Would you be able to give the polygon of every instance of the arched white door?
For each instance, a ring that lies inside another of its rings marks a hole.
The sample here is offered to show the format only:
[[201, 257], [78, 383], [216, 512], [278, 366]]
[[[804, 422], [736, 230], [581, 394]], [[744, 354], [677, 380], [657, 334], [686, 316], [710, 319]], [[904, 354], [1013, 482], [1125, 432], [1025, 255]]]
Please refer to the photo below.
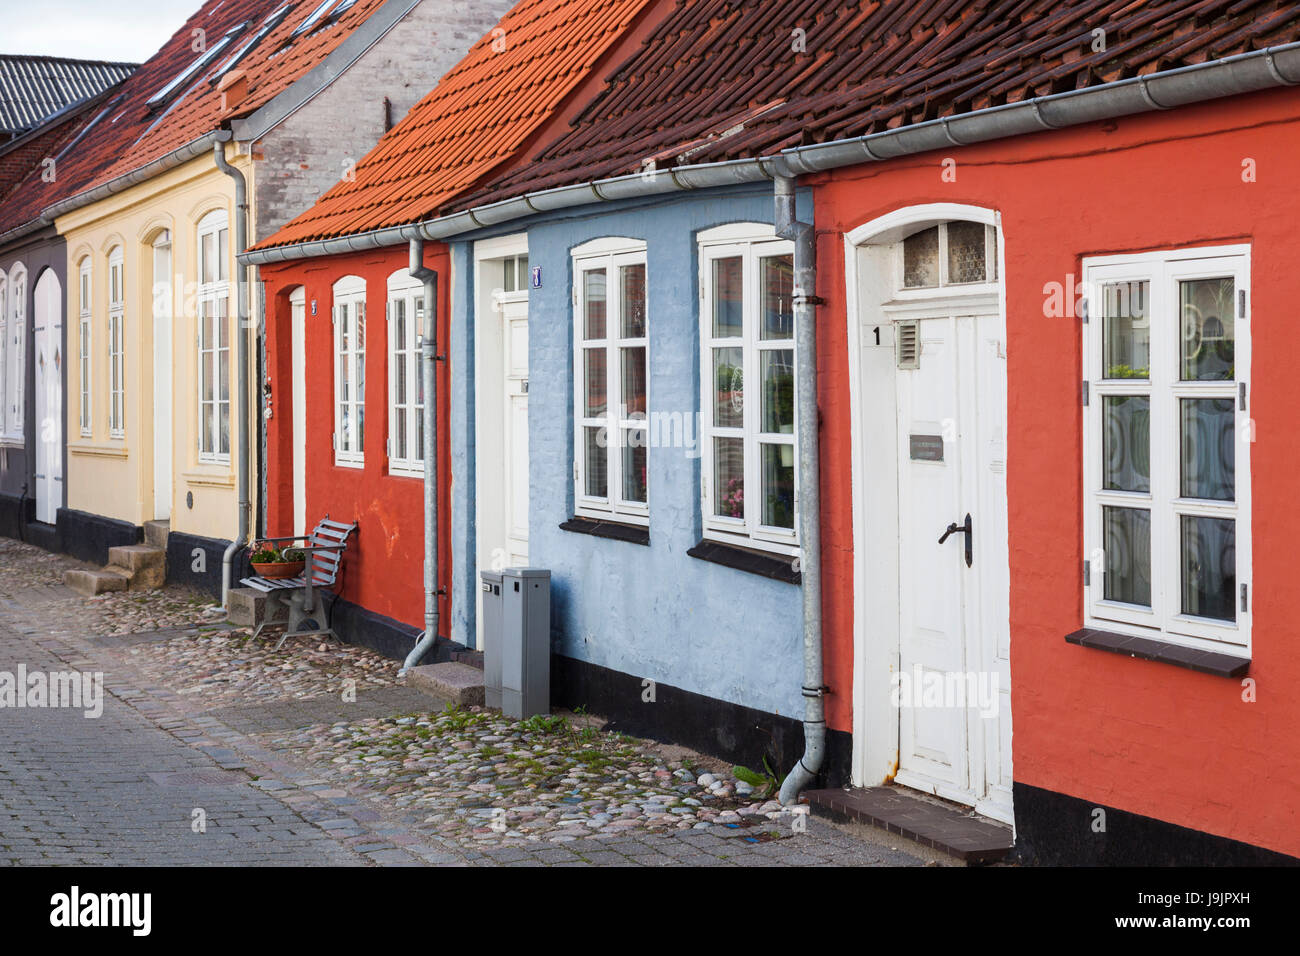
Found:
[[63, 306], [61, 285], [53, 271], [48, 270], [43, 273], [34, 290], [35, 388], [36, 514], [38, 521], [53, 525], [63, 500], [63, 417], [62, 388], [64, 357], [63, 350]]

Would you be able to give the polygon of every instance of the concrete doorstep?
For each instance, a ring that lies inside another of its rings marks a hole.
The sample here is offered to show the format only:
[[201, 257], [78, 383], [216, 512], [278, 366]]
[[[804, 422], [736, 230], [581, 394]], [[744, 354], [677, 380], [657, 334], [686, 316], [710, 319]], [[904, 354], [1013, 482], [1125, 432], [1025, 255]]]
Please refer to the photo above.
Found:
[[483, 705], [485, 699], [483, 671], [466, 664], [455, 662], [445, 662], [418, 666], [407, 671], [406, 680], [410, 686], [420, 689], [433, 696], [463, 706]]

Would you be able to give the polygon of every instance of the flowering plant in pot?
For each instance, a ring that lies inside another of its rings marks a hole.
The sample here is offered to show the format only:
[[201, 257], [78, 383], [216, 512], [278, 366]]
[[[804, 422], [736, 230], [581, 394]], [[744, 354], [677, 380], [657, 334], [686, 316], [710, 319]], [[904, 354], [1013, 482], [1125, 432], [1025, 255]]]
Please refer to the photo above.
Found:
[[301, 573], [305, 566], [305, 553], [299, 548], [287, 548], [282, 551], [269, 544], [261, 543], [251, 549], [250, 562], [259, 576], [272, 579], [293, 577]]

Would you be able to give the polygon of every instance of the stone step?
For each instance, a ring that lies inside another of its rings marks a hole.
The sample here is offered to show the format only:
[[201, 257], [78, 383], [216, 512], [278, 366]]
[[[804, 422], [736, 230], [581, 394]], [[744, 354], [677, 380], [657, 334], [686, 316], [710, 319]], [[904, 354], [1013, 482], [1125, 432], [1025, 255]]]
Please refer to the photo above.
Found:
[[[242, 627], [256, 627], [266, 621], [270, 623], [287, 622], [287, 613], [288, 609], [283, 601], [278, 600], [270, 602], [267, 594], [252, 588], [233, 588], [229, 591], [228, 602], [228, 619], [232, 624]], [[268, 607], [270, 611], [269, 619], [267, 615]]]
[[66, 571], [64, 575], [64, 584], [78, 593], [88, 597], [108, 592], [129, 590], [130, 582], [129, 576], [121, 571], [110, 569], [75, 569]]
[[108, 569], [122, 572], [128, 577], [130, 590], [141, 590], [159, 588], [165, 583], [165, 551], [146, 545], [115, 546], [109, 549], [109, 562]]
[[151, 547], [166, 551], [168, 538], [170, 530], [170, 522], [166, 520], [153, 520], [144, 523], [144, 543]]
[[484, 672], [467, 664], [456, 662], [444, 662], [411, 668], [406, 675], [407, 683], [428, 693], [436, 698], [464, 706], [482, 705], [484, 701]]
[[879, 786], [866, 788], [812, 790], [804, 792], [813, 812], [835, 819], [856, 822], [886, 830], [963, 860], [970, 865], [996, 862], [1006, 857], [1015, 846], [1011, 827], [973, 813], [967, 808], [927, 798], [899, 786]]

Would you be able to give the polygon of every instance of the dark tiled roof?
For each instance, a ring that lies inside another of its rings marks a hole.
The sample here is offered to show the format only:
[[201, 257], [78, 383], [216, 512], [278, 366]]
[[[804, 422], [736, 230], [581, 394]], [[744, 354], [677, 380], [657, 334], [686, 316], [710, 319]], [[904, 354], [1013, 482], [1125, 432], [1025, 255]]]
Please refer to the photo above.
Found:
[[621, 38], [651, 0], [520, 0], [453, 70], [393, 128], [355, 168], [354, 175], [333, 187], [312, 207], [255, 248], [272, 247], [407, 224], [434, 215], [443, 204], [474, 187], [520, 150]]
[[[542, 150], [535, 160], [457, 203], [458, 208], [510, 198], [527, 192], [637, 172], [650, 159], [660, 168], [751, 157], [797, 146], [859, 136], [1035, 97], [1075, 90], [1300, 40], [1300, 4], [1278, 0], [979, 0], [865, 0], [793, 0], [777, 3], [739, 3], [728, 0], [676, 0], [676, 8], [618, 70], [602, 94], [576, 119], [570, 132]], [[1095, 30], [1104, 30], [1105, 49], [1094, 49]]]
[[[117, 94], [58, 159], [56, 180], [50, 184], [30, 175], [0, 208], [0, 234], [36, 219], [46, 207], [142, 167], [229, 123], [231, 119], [253, 113], [321, 62], [387, 0], [338, 0], [339, 17], [325, 16], [310, 30], [289, 41], [291, 34], [319, 6], [322, 0], [209, 0], [173, 36], [122, 85]], [[247, 79], [248, 93], [235, 109], [223, 113], [221, 91], [212, 80], [225, 63], [284, 5], [288, 14], [254, 46], [238, 64]], [[210, 50], [227, 32], [243, 24], [248, 25], [233, 41], [177, 91], [161, 110], [150, 110], [147, 102], [200, 57], [193, 47], [200, 34]]]
[[75, 103], [91, 98], [128, 77], [136, 68], [136, 64], [80, 60], [38, 56], [0, 55], [0, 134], [15, 134], [32, 129], [56, 113]]

